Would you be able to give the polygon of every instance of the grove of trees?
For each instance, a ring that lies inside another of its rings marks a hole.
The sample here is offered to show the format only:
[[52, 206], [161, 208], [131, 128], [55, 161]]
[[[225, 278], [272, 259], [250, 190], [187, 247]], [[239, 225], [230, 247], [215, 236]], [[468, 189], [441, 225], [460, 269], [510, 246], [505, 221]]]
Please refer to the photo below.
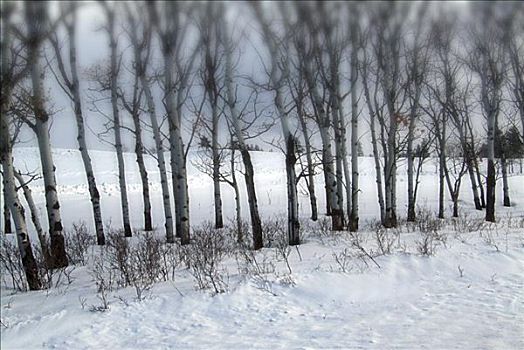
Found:
[[[52, 269], [68, 265], [49, 129], [57, 106], [45, 86], [56, 83], [73, 108], [70, 116], [76, 123], [77, 138], [92, 206], [92, 223], [98, 245], [105, 245], [104, 214], [86, 132], [86, 114], [94, 114], [106, 129], [100, 136], [113, 146], [117, 156], [123, 235], [133, 235], [126, 185], [123, 134], [132, 136], [143, 188], [144, 230], [153, 230], [148, 176], [143, 154], [150, 153], [155, 159], [160, 175], [166, 243], [193, 244], [187, 170], [190, 149], [198, 149], [197, 167], [213, 179], [214, 227], [225, 227], [221, 184], [229, 184], [235, 189], [238, 241], [247, 239], [241, 235], [239, 188], [235, 167], [243, 171], [254, 250], [263, 248], [263, 227], [255, 183], [257, 172], [250, 155], [261, 149], [265, 135], [272, 135], [271, 147], [282, 150], [285, 159], [288, 245], [301, 244], [298, 185], [304, 182], [309, 199], [311, 221], [327, 214], [333, 231], [359, 231], [359, 203], [362, 199], [359, 174], [359, 157], [364, 143], [372, 152], [381, 224], [387, 228], [396, 227], [401, 216], [416, 222], [417, 197], [423, 164], [431, 156], [438, 157], [439, 218], [445, 218], [446, 197], [450, 197], [455, 218], [459, 215], [459, 197], [462, 181], [467, 175], [475, 208], [485, 211], [485, 221], [496, 222], [496, 201], [512, 206], [508, 181], [514, 161], [524, 158], [524, 4], [519, 2], [479, 2], [463, 4], [432, 2], [240, 2], [112, 1], [83, 2], [1, 1], [1, 84], [0, 159], [2, 166], [4, 232], [14, 230], [29, 288], [40, 289], [28, 220], [24, 212], [24, 197], [47, 265]], [[37, 141], [45, 190], [47, 225], [40, 222], [27, 183], [31, 177], [14, 168], [13, 151], [22, 129], [31, 131]], [[98, 7], [100, 28], [107, 40], [100, 43], [100, 61], [86, 68], [78, 64], [79, 47], [83, 45], [78, 29], [79, 17], [86, 6]], [[407, 163], [407, 212], [397, 207], [399, 163]], [[326, 185], [321, 195], [313, 182], [321, 175]], [[325, 196], [326, 208], [317, 208], [318, 196]], [[495, 192], [499, 177], [503, 183], [503, 194]]]

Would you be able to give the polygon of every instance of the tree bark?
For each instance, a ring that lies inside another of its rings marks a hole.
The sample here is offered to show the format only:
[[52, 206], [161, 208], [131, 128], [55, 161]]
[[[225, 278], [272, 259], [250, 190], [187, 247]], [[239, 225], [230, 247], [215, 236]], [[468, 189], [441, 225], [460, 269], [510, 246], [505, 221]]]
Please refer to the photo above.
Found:
[[[174, 232], [172, 212], [170, 196], [162, 138], [160, 132], [160, 128], [157, 116], [156, 109], [149, 82], [147, 78], [147, 66], [149, 62], [151, 35], [151, 31], [150, 24], [145, 24], [145, 28], [142, 39], [142, 46], [139, 40], [134, 19], [130, 15], [130, 23], [133, 27], [131, 30], [131, 40], [133, 45], [136, 68], [136, 72], [142, 88], [145, 94], [148, 112], [151, 122], [157, 157], [157, 163], [160, 175], [163, 203], [165, 221], [166, 239], [168, 243], [174, 243]], [[139, 125], [139, 121], [135, 124]]]
[[[275, 93], [275, 105], [280, 121], [285, 144], [285, 161], [287, 185], [288, 205], [288, 241], [289, 245], [300, 245], [300, 228], [298, 216], [298, 203], [297, 180], [295, 165], [297, 160], [296, 155], [296, 141], [294, 136], [291, 131], [290, 119], [288, 114], [285, 109], [282, 89], [285, 76], [289, 75], [287, 57], [282, 57], [279, 53], [278, 39], [271, 30], [268, 23], [264, 18], [261, 8], [256, 3], [254, 7], [260, 21], [269, 51], [271, 58], [271, 67], [269, 81], [271, 87]], [[279, 68], [279, 62], [283, 62], [283, 68]]]
[[153, 231], [152, 223], [150, 195], [148, 173], [145, 165], [144, 154], [145, 149], [143, 145], [142, 136], [142, 128], [140, 120], [140, 114], [135, 111], [132, 115], [132, 117], [135, 133], [135, 148], [136, 160], [138, 165], [142, 186], [142, 195], [144, 210], [144, 231]]
[[358, 152], [359, 139], [358, 134], [358, 118], [359, 114], [358, 109], [358, 94], [357, 90], [358, 74], [358, 23], [356, 19], [352, 19], [350, 25], [351, 54], [350, 61], [350, 65], [351, 101], [351, 185], [351, 199], [348, 196], [348, 201], [351, 200], [351, 211], [348, 215], [349, 217], [349, 229], [352, 233], [358, 231], [359, 225], [359, 175]]
[[231, 113], [231, 117], [235, 135], [239, 146], [245, 170], [244, 175], [247, 191], [253, 235], [253, 246], [254, 250], [262, 249], [263, 245], [262, 227], [258, 208], [256, 192], [254, 181], [254, 171], [249, 152], [246, 147], [242, 130], [240, 126], [240, 122], [237, 110], [235, 104], [236, 99], [233, 84], [233, 78], [232, 73], [233, 67], [231, 47], [226, 50], [226, 77], [227, 103]]
[[68, 261], [66, 253], [60, 211], [60, 206], [58, 198], [54, 164], [51, 150], [49, 134], [49, 116], [45, 106], [43, 86], [43, 77], [39, 57], [41, 53], [41, 45], [43, 41], [43, 32], [47, 15], [46, 3], [27, 2], [26, 5], [26, 21], [29, 25], [29, 31], [28, 60], [30, 69], [33, 98], [33, 106], [35, 117], [35, 131], [37, 138], [39, 149], [44, 182], [47, 214], [49, 223], [50, 239], [50, 253], [51, 257], [50, 261], [49, 268], [58, 268], [68, 266]]
[[129, 217], [129, 203], [127, 195], [127, 189], [125, 167], [124, 157], [122, 145], [122, 134], [120, 116], [120, 112], [118, 106], [118, 75], [120, 67], [117, 50], [118, 42], [115, 33], [115, 9], [109, 7], [106, 3], [102, 3], [106, 12], [107, 20], [107, 32], [109, 37], [110, 59], [111, 63], [110, 68], [110, 79], [111, 103], [113, 118], [113, 130], [115, 138], [115, 146], [118, 168], [118, 181], [120, 189], [120, 200], [122, 208], [122, 219], [124, 226], [124, 237], [132, 237], [131, 225]]
[[50, 257], [48, 243], [46, 238], [45, 233], [40, 222], [38, 211], [37, 207], [33, 199], [32, 192], [28, 185], [24, 180], [22, 176], [18, 171], [13, 168], [14, 176], [18, 182], [20, 187], [22, 188], [25, 199], [29, 207], [31, 215], [31, 219], [38, 237], [42, 254], [45, 260], [46, 264], [49, 262]]
[[126, 180], [125, 173], [125, 164], [123, 154], [123, 150], [121, 132], [121, 125], [118, 102], [118, 95], [117, 91], [118, 87], [118, 76], [119, 66], [117, 54], [117, 47], [118, 43], [115, 34], [115, 10], [113, 9], [106, 8], [107, 22], [107, 29], [109, 37], [110, 49], [110, 80], [111, 100], [113, 120], [113, 126], [115, 141], [115, 146], [117, 157], [119, 183], [122, 214], [125, 237], [132, 237], [132, 232], [130, 222]]
[[[6, 197], [6, 202], [12, 215], [15, 228], [18, 246], [27, 282], [30, 290], [38, 290], [43, 288], [39, 277], [37, 264], [33, 254], [32, 248], [29, 237], [22, 204], [20, 202], [15, 187], [15, 181], [13, 165], [12, 148], [9, 132], [9, 126], [6, 113], [7, 113], [10, 95], [10, 89], [6, 86], [2, 86], [1, 108], [0, 123], [0, 161], [2, 165], [3, 175], [3, 184]], [[6, 67], [9, 63], [6, 51], [2, 46], [2, 66]], [[3, 32], [2, 39], [6, 39]], [[7, 37], [6, 42], [9, 42]]]
[[60, 50], [57, 41], [53, 43], [58, 61], [60, 70], [65, 87], [69, 90], [69, 95], [72, 99], [77, 127], [77, 139], [87, 179], [95, 226], [95, 230], [97, 238], [97, 245], [105, 245], [105, 240], [102, 216], [100, 202], [100, 195], [97, 187], [91, 159], [87, 148], [84, 121], [80, 92], [80, 86], [77, 69], [76, 32], [76, 5], [71, 3], [67, 6], [73, 6], [71, 15], [73, 16], [71, 20], [66, 22], [66, 29], [69, 46], [69, 64], [71, 72], [71, 79], [70, 81], [64, 67]]
[[[19, 200], [15, 190], [14, 175], [12, 159], [12, 155], [10, 151], [6, 149], [5, 145], [1, 145], [0, 148], [2, 168], [3, 168], [3, 183], [6, 189], [8, 205], [12, 214], [14, 223], [16, 230], [17, 241], [22, 262], [27, 282], [30, 290], [38, 290], [42, 288], [42, 284], [38, 272], [38, 268], [33, 253], [27, 229], [24, 213], [24, 209]], [[7, 136], [6, 140], [10, 139], [7, 131], [7, 126], [5, 122], [5, 116], [2, 110], [1, 123], [3, 124], [0, 127], [2, 129], [1, 134], [2, 138]]]
[[[6, 204], [13, 218], [13, 222], [15, 227], [18, 247], [27, 282], [30, 290], [36, 290], [41, 289], [42, 285], [38, 273], [38, 268], [33, 253], [27, 229], [23, 207], [20, 202], [15, 187], [11, 137], [9, 131], [9, 123], [7, 114], [10, 108], [12, 90], [16, 83], [23, 78], [25, 74], [15, 77], [11, 59], [11, 41], [10, 30], [11, 18], [14, 8], [9, 2], [2, 5], [2, 11], [0, 51], [1, 58], [0, 75], [1, 80], [0, 107], [0, 161], [3, 172], [2, 177], [3, 191]], [[26, 7], [27, 14], [26, 19], [30, 18], [32, 7]], [[26, 6], [30, 6], [26, 2]]]
[[301, 89], [302, 85], [299, 81], [299, 89], [297, 99], [297, 113], [299, 120], [302, 133], [304, 138], [304, 142], [306, 155], [308, 178], [307, 184], [310, 202], [311, 214], [311, 220], [314, 221], [318, 220], [318, 216], [317, 201], [315, 192], [314, 175], [314, 170], [312, 156], [312, 149], [310, 141], [309, 134], [303, 108], [303, 95]]
[[12, 233], [11, 220], [11, 214], [8, 205], [7, 196], [5, 188], [5, 186], [2, 191], [3, 193], [3, 197], [4, 201], [3, 208], [4, 228], [4, 234], [8, 234]]
[[501, 155], [501, 166], [503, 185], [503, 205], [506, 207], [511, 207], [511, 203], [510, 199], [509, 190], [507, 164], [506, 156], [504, 150]]

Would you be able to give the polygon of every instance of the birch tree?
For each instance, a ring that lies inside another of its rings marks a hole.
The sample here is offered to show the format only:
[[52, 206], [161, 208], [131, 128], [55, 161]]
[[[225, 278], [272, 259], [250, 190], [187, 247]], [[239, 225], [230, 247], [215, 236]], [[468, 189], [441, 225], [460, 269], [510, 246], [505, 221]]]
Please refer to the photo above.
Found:
[[[299, 62], [294, 62], [293, 57], [287, 57], [290, 62], [290, 67], [287, 76], [287, 84], [289, 87], [289, 91], [292, 98], [297, 117], [304, 142], [304, 149], [302, 153], [300, 147], [296, 150], [299, 154], [298, 162], [302, 165], [302, 161], [301, 157], [306, 156], [306, 165], [302, 167], [301, 175], [297, 178], [303, 177], [306, 183], [309, 195], [311, 216], [310, 217], [312, 221], [318, 220], [318, 213], [317, 200], [315, 188], [315, 164], [313, 160], [313, 153], [314, 149], [311, 143], [312, 133], [308, 121], [313, 118], [308, 117], [307, 104], [307, 89], [303, 75], [303, 63], [301, 58], [295, 53], [296, 61]], [[288, 55], [291, 56], [292, 47], [288, 47]]]
[[[403, 54], [402, 49], [405, 17], [411, 7], [405, 3], [392, 3], [384, 4], [380, 3], [370, 10], [369, 14], [370, 27], [366, 34], [366, 42], [368, 46], [364, 51], [364, 62], [362, 66], [362, 78], [364, 93], [370, 116], [370, 125], [377, 180], [378, 196], [382, 224], [386, 227], [393, 227], [397, 226], [396, 191], [397, 162], [400, 154], [400, 146], [398, 140], [400, 127], [408, 120], [403, 113], [407, 95], [404, 87], [405, 81], [401, 67]], [[383, 156], [383, 168], [380, 162], [380, 156]], [[383, 178], [378, 174], [383, 170]], [[379, 135], [375, 134], [378, 126]]]
[[[315, 36], [319, 29], [319, 24], [311, 17], [309, 5], [305, 4], [296, 5], [298, 19], [294, 44], [298, 54], [304, 62], [303, 68], [304, 68], [303, 74], [307, 85], [313, 107], [316, 122], [319, 128], [322, 144], [322, 163], [324, 172], [327, 206], [331, 215], [333, 230], [342, 230], [344, 227], [343, 212], [340, 206], [339, 192], [337, 182], [334, 166], [334, 158], [332, 148], [331, 119], [325, 105], [325, 100], [320, 92], [316, 79], [315, 57], [319, 54], [320, 48], [320, 44]], [[307, 34], [309, 41], [309, 47], [307, 47], [306, 36]], [[288, 26], [292, 27], [289, 22]]]
[[0, 84], [1, 88], [0, 107], [0, 160], [2, 167], [2, 182], [5, 195], [6, 203], [12, 216], [16, 234], [19, 251], [27, 282], [30, 290], [38, 290], [42, 287], [28, 232], [24, 214], [24, 209], [18, 197], [15, 187], [15, 179], [14, 172], [11, 137], [9, 131], [9, 117], [8, 112], [10, 108], [13, 90], [16, 84], [22, 80], [28, 72], [29, 66], [25, 65], [20, 66], [20, 62], [16, 60], [19, 57], [11, 38], [12, 15], [16, 5], [12, 3], [2, 4], [1, 19], [1, 65], [0, 76], [1, 80]]
[[137, 28], [139, 25], [135, 15], [131, 12], [130, 8], [127, 8], [128, 12], [129, 33], [133, 47], [134, 55], [134, 62], [137, 77], [145, 94], [148, 112], [151, 122], [155, 144], [157, 160], [161, 182], [162, 194], [165, 220], [166, 238], [169, 243], [174, 243], [174, 231], [170, 197], [163, 143], [161, 133], [150, 83], [147, 77], [147, 67], [150, 62], [151, 51], [152, 31], [151, 24], [148, 22], [142, 24], [143, 28], [141, 35], [139, 36]]
[[7, 234], [12, 233], [11, 219], [11, 215], [7, 202], [7, 194], [5, 189], [3, 186], [2, 191], [2, 197], [4, 202], [2, 207], [3, 213], [4, 224], [3, 229], [4, 227], [4, 233]]
[[472, 43], [472, 47], [469, 53], [468, 62], [471, 68], [478, 76], [480, 83], [480, 102], [487, 126], [487, 164], [486, 203], [486, 221], [495, 222], [495, 191], [496, 183], [495, 160], [495, 139], [496, 121], [500, 111], [502, 86], [504, 82], [504, 64], [503, 45], [500, 44], [500, 30], [490, 18], [492, 9], [489, 4], [480, 4], [478, 10], [479, 19], [483, 23], [475, 22], [471, 39]]
[[136, 73], [137, 67], [133, 62], [134, 67], [134, 74], [132, 86], [132, 90], [131, 97], [126, 96], [126, 93], [119, 88], [118, 91], [118, 97], [124, 109], [131, 117], [133, 124], [133, 129], [125, 128], [134, 135], [135, 145], [134, 149], [142, 186], [142, 198], [144, 210], [144, 231], [153, 231], [151, 212], [151, 204], [148, 172], [145, 163], [144, 154], [148, 152], [144, 145], [143, 138], [142, 113], [142, 104], [143, 90], [140, 86], [139, 76]]
[[297, 161], [296, 154], [296, 146], [297, 142], [292, 130], [292, 125], [290, 120], [289, 111], [285, 109], [284, 92], [284, 85], [286, 76], [289, 72], [287, 57], [286, 47], [278, 43], [283, 43], [283, 40], [271, 29], [271, 25], [264, 13], [260, 3], [253, 3], [253, 7], [261, 27], [264, 39], [270, 55], [269, 82], [269, 89], [274, 92], [274, 102], [280, 122], [285, 145], [285, 161], [287, 184], [288, 206], [288, 241], [289, 245], [296, 245], [300, 244], [300, 227], [298, 217], [298, 207], [297, 178], [295, 166]]
[[210, 2], [203, 8], [199, 25], [202, 41], [203, 58], [202, 61], [202, 79], [206, 96], [211, 112], [211, 119], [210, 123], [203, 122], [203, 124], [211, 135], [211, 152], [215, 223], [215, 228], [221, 228], [224, 226], [220, 182], [221, 184], [219, 138], [219, 123], [222, 112], [219, 104], [221, 100], [220, 95], [223, 85], [221, 82], [221, 73], [223, 62], [223, 30], [220, 24], [220, 17], [224, 15], [223, 5], [219, 3]]
[[119, 184], [124, 234], [127, 238], [132, 236], [129, 212], [129, 206], [125, 173], [125, 166], [123, 154], [121, 122], [118, 101], [118, 75], [121, 63], [121, 58], [118, 53], [118, 40], [116, 34], [116, 12], [115, 7], [118, 4], [110, 4], [104, 1], [100, 2], [106, 17], [106, 24], [105, 29], [108, 35], [110, 51], [109, 86], [111, 97], [112, 114], [113, 122], [112, 129], [114, 133], [115, 147], [117, 157]]
[[449, 116], [452, 124], [458, 134], [462, 149], [462, 154], [465, 160], [476, 210], [483, 210], [479, 194], [479, 187], [475, 171], [476, 152], [471, 125], [470, 103], [471, 95], [471, 75], [467, 70], [465, 66], [459, 59], [453, 47], [456, 27], [456, 20], [450, 13], [443, 13], [442, 18], [433, 23], [431, 30], [432, 51], [436, 57], [433, 67], [433, 80], [425, 83], [430, 93], [430, 99], [437, 101]]
[[42, 53], [42, 46], [51, 31], [47, 10], [47, 2], [30, 2], [25, 2], [25, 20], [28, 31], [26, 40], [28, 44], [28, 64], [30, 68], [32, 95], [32, 106], [35, 119], [34, 128], [37, 138], [45, 189], [46, 207], [49, 224], [50, 242], [50, 258], [48, 262], [48, 268], [55, 268], [68, 266], [68, 261], [65, 248], [59, 201], [57, 191], [57, 185], [55, 175], [55, 168], [50, 145], [49, 126], [50, 117], [45, 102], [42, 68], [40, 61], [40, 57]]
[[350, 56], [350, 80], [351, 88], [350, 92], [351, 98], [351, 184], [351, 197], [347, 199], [351, 202], [351, 212], [348, 213], [349, 220], [348, 227], [351, 232], [358, 231], [359, 223], [359, 168], [358, 159], [359, 137], [359, 114], [357, 85], [358, 81], [359, 59], [358, 54], [361, 44], [359, 19], [360, 13], [358, 5], [351, 3], [349, 6], [349, 12], [350, 20], [349, 29], [350, 47], [351, 51]]
[[[329, 7], [325, 2], [317, 2], [320, 21], [320, 28], [322, 32], [322, 41], [324, 45], [318, 45], [325, 47], [325, 50], [319, 50], [317, 53], [318, 69], [323, 78], [326, 89], [329, 93], [329, 98], [328, 107], [331, 113], [332, 124], [334, 132], [336, 174], [337, 188], [337, 195], [338, 205], [342, 219], [342, 225], [345, 226], [344, 211], [344, 193], [346, 196], [346, 209], [347, 215], [350, 215], [351, 209], [351, 181], [347, 153], [346, 126], [343, 104], [344, 99], [347, 94], [342, 95], [341, 82], [341, 64], [343, 52], [346, 45], [346, 40], [339, 16], [343, 9], [336, 3]], [[324, 63], [323, 56], [327, 56], [328, 64]], [[324, 66], [327, 66], [328, 71], [324, 73]]]
[[[181, 57], [185, 47], [183, 46], [186, 32], [188, 27], [188, 21], [185, 15], [184, 4], [175, 2], [165, 2], [159, 7], [152, 3], [148, 3], [148, 11], [150, 19], [155, 26], [156, 32], [159, 38], [163, 60], [163, 76], [164, 80], [163, 87], [165, 108], [169, 125], [169, 135], [171, 154], [171, 166], [175, 205], [175, 221], [176, 235], [181, 238], [181, 244], [189, 244], [190, 240], [189, 209], [189, 197], [187, 183], [186, 158], [182, 136], [182, 117], [183, 103], [186, 97], [189, 72], [197, 52], [196, 48], [189, 59]], [[184, 58], [192, 64], [182, 67]], [[175, 74], [178, 78], [175, 84]]]
[[32, 192], [29, 187], [29, 183], [37, 178], [37, 175], [32, 175], [29, 180], [25, 180], [22, 174], [17, 169], [13, 168], [14, 172], [14, 176], [19, 184], [14, 190], [22, 189], [24, 197], [30, 210], [31, 218], [33, 225], [38, 237], [42, 254], [46, 262], [49, 258], [49, 249], [47, 239], [43, 228], [41, 224], [37, 207], [33, 199]]
[[246, 145], [244, 131], [241, 125], [240, 113], [237, 106], [237, 102], [236, 89], [234, 83], [233, 68], [234, 70], [233, 55], [234, 46], [232, 42], [231, 32], [226, 28], [226, 35], [224, 41], [226, 57], [225, 64], [226, 102], [230, 112], [231, 127], [241, 155], [244, 167], [244, 177], [246, 185], [247, 193], [251, 222], [253, 239], [253, 249], [256, 250], [263, 248], [263, 241], [262, 228], [257, 199], [254, 176], [254, 171], [250, 153]]
[[67, 56], [69, 70], [68, 72], [59, 43], [57, 35], [51, 35], [50, 40], [54, 49], [55, 55], [57, 62], [59, 74], [54, 74], [60, 86], [71, 101], [73, 106], [77, 128], [77, 138], [79, 149], [87, 179], [88, 187], [91, 201], [97, 241], [97, 245], [105, 245], [105, 240], [100, 201], [100, 195], [97, 186], [91, 159], [87, 146], [82, 101], [80, 91], [80, 82], [78, 74], [76, 42], [77, 5], [73, 2], [65, 2], [65, 11], [70, 14], [63, 20], [69, 51]]
[[425, 14], [427, 9], [427, 5], [421, 5], [417, 11], [414, 37], [412, 46], [407, 55], [407, 71], [408, 79], [407, 86], [409, 98], [409, 120], [407, 140], [407, 152], [408, 198], [408, 207], [407, 220], [413, 222], [416, 218], [416, 198], [414, 178], [415, 174], [414, 155], [414, 143], [417, 121], [420, 110], [419, 106], [420, 102], [420, 97], [426, 75], [426, 67], [428, 63], [428, 52], [429, 46], [424, 37], [423, 27], [422, 23], [426, 23]]

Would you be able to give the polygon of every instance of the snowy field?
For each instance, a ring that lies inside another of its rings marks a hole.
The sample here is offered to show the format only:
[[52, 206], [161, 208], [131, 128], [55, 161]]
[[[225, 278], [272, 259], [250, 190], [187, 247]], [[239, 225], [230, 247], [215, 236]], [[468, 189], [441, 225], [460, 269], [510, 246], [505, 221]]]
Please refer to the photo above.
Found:
[[[361, 232], [352, 236], [348, 233], [328, 233], [322, 224], [308, 223], [309, 209], [305, 188], [301, 190], [300, 212], [303, 219], [304, 245], [286, 251], [288, 264], [278, 248], [265, 248], [256, 253], [256, 260], [269, 268], [267, 273], [240, 274], [243, 266], [236, 252], [228, 253], [220, 263], [220, 272], [227, 292], [215, 295], [211, 290], [199, 290], [191, 273], [183, 264], [177, 269], [175, 281], [156, 283], [139, 302], [132, 287], [116, 289], [108, 294], [109, 309], [104, 312], [92, 310], [101, 303], [93, 278], [92, 267], [99, 248], [95, 247], [88, 252], [86, 266], [77, 266], [71, 274], [72, 282], [46, 291], [18, 293], [2, 284], [1, 295], [1, 349], [8, 349], [168, 349], [244, 349], [253, 348], [306, 349], [329, 348], [367, 349], [524, 349], [524, 176], [520, 173], [509, 178], [513, 208], [504, 208], [501, 204], [502, 189], [497, 187], [497, 224], [482, 224], [483, 213], [474, 210], [467, 176], [462, 186], [459, 221], [446, 220], [429, 244], [433, 254], [429, 257], [421, 252], [425, 235], [420, 227], [403, 225], [399, 230], [377, 231], [372, 224], [378, 213], [373, 162], [371, 158], [361, 158]], [[66, 229], [79, 220], [91, 221], [90, 203], [80, 155], [76, 150], [54, 150], [63, 220]], [[264, 219], [285, 215], [287, 207], [283, 156], [277, 153], [254, 152], [253, 157], [259, 205]], [[102, 212], [105, 222], [116, 228], [121, 225], [115, 153], [91, 151], [97, 180], [102, 196]], [[213, 218], [212, 180], [191, 166], [188, 168], [192, 226]], [[134, 154], [126, 154], [126, 171], [133, 225], [137, 230], [142, 226], [141, 186]], [[438, 180], [434, 161], [428, 161], [421, 177], [418, 204], [432, 211], [436, 209]], [[150, 172], [154, 224], [159, 227], [163, 226], [160, 187], [155, 160], [148, 157], [146, 164]], [[19, 147], [15, 152], [15, 165], [22, 171], [38, 170], [37, 149]], [[404, 167], [400, 164], [398, 180], [398, 215], [405, 218], [407, 185]], [[232, 218], [234, 211], [233, 190], [223, 184], [224, 216]], [[42, 215], [45, 210], [41, 181], [31, 186]], [[324, 211], [322, 176], [318, 176], [317, 190], [320, 214]], [[390, 244], [389, 253], [384, 255], [379, 242]], [[248, 218], [247, 202], [242, 213]], [[1, 239], [14, 240], [12, 235]], [[452, 213], [448, 205], [447, 217]]]

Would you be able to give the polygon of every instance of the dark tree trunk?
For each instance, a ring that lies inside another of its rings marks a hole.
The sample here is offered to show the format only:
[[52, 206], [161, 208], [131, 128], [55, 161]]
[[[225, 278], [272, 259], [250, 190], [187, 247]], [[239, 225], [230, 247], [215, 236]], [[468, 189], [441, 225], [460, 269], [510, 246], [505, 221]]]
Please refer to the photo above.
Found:
[[501, 159], [501, 165], [503, 184], [503, 205], [506, 207], [510, 207], [511, 205], [510, 197], [509, 192], [509, 188], [507, 172], [507, 162], [505, 152], [502, 152]]
[[496, 178], [494, 161], [492, 159], [488, 159], [488, 170], [486, 190], [486, 213], [485, 220], [491, 222], [495, 222], [495, 192]]
[[7, 198], [5, 190], [5, 188], [3, 188], [3, 195], [4, 203], [3, 207], [4, 227], [4, 233], [7, 234], [12, 233], [11, 220], [11, 215], [8, 206], [7, 202]]
[[143, 155], [144, 151], [141, 136], [141, 127], [140, 122], [138, 114], [137, 116], [133, 116], [134, 125], [135, 129], [135, 149], [136, 159], [139, 169], [140, 176], [142, 185], [142, 193], [144, 208], [144, 231], [153, 231], [152, 223], [151, 210], [150, 194], [148, 177], [148, 173], [145, 164]]
[[247, 149], [240, 150], [242, 157], [245, 169], [245, 180], [247, 189], [251, 220], [252, 224], [253, 238], [253, 243], [255, 251], [263, 247], [263, 240], [261, 220], [259, 214], [255, 187], [254, 180], [254, 174], [253, 167], [250, 155]]

